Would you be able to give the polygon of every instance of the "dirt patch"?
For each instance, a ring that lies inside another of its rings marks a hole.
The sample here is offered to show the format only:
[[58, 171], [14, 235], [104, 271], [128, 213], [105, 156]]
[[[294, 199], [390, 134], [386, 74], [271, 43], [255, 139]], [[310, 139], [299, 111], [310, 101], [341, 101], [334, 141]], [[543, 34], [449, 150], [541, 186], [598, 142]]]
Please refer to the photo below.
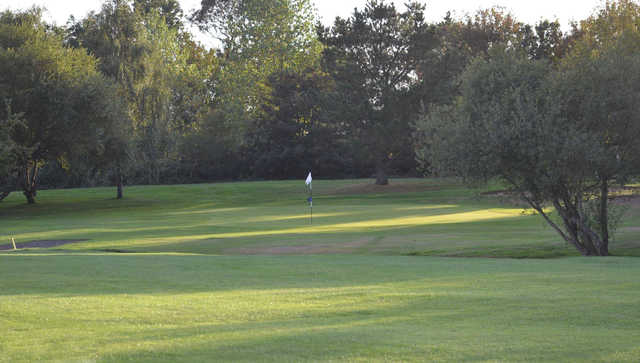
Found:
[[363, 194], [401, 193], [408, 193], [442, 189], [442, 186], [436, 185], [428, 185], [420, 183], [399, 183], [391, 182], [387, 185], [378, 185], [371, 183], [365, 183], [350, 185], [332, 190], [329, 194], [336, 195]]
[[225, 253], [234, 254], [261, 255], [297, 255], [320, 254], [329, 254], [352, 253], [357, 249], [366, 245], [373, 240], [369, 238], [366, 238], [342, 244], [320, 245], [288, 246], [272, 246], [258, 247], [236, 248], [226, 250]]
[[[72, 243], [88, 241], [87, 239], [71, 239], [69, 240], [39, 240], [21, 243], [16, 242], [16, 246], [18, 249], [27, 248], [50, 248]], [[0, 245], [0, 250], [9, 250], [13, 249], [13, 245], [11, 243], [4, 245]]]

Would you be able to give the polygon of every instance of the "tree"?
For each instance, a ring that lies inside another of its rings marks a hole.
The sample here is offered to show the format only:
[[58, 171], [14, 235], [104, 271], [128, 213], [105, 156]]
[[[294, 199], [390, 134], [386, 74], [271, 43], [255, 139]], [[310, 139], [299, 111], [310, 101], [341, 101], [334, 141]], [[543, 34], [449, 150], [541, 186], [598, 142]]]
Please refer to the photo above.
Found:
[[[66, 35], [66, 43], [75, 48], [86, 48], [89, 52], [100, 60], [98, 64], [100, 72], [118, 84], [117, 95], [126, 105], [130, 115], [134, 114], [130, 110], [135, 105], [138, 86], [145, 73], [143, 61], [144, 57], [148, 51], [148, 45], [140, 40], [143, 29], [140, 19], [130, 6], [128, 1], [120, 0], [109, 0], [104, 3], [100, 12], [96, 13], [92, 12], [85, 18], [71, 24]], [[111, 155], [119, 155], [118, 162], [109, 164], [113, 166], [114, 181], [117, 188], [117, 198], [121, 197], [124, 183], [125, 171], [131, 168], [134, 158], [133, 138], [134, 130], [133, 120], [129, 117], [129, 122], [121, 122], [117, 124], [122, 128], [116, 132], [123, 136], [123, 141], [109, 145], [120, 145], [123, 150], [112, 150]]]
[[581, 38], [576, 41], [574, 51], [562, 61], [562, 76], [557, 78], [557, 87], [560, 91], [560, 97], [564, 102], [564, 116], [572, 123], [578, 124], [596, 136], [602, 150], [591, 162], [598, 191], [591, 201], [595, 223], [594, 227], [599, 230], [599, 244], [602, 255], [608, 250], [611, 221], [609, 219], [609, 191], [612, 184], [623, 184], [640, 172], [640, 147], [637, 142], [640, 132], [640, 91], [638, 70], [640, 70], [640, 6], [632, 1], [623, 0], [616, 2], [607, 2], [601, 10], [581, 23]]
[[[587, 59], [570, 67], [554, 70], [548, 62], [528, 59], [524, 53], [496, 48], [487, 60], [478, 59], [464, 72], [461, 97], [453, 106], [437, 108], [418, 124], [424, 142], [417, 152], [422, 161], [442, 172], [453, 172], [471, 183], [497, 178], [520, 196], [534, 209], [569, 243], [585, 255], [608, 255], [610, 222], [607, 207], [609, 185], [614, 181], [623, 182], [630, 175], [636, 175], [640, 161], [640, 148], [635, 141], [640, 137], [640, 120], [637, 112], [640, 99], [640, 58], [637, 53], [626, 54], [619, 48], [611, 48], [596, 58]], [[548, 206], [552, 206], [561, 219], [559, 224], [549, 215]]]
[[489, 51], [493, 46], [500, 45], [517, 46], [523, 24], [517, 21], [512, 15], [500, 7], [494, 7], [477, 11], [473, 16], [468, 16], [460, 30], [460, 35], [462, 42], [470, 54], [487, 56]]
[[8, 134], [12, 142], [11, 157], [17, 171], [18, 180], [28, 203], [34, 203], [38, 188], [38, 173], [41, 167], [50, 161], [57, 160], [66, 165], [79, 153], [91, 152], [97, 145], [96, 141], [103, 135], [107, 124], [114, 121], [104, 105], [117, 101], [108, 81], [98, 73], [95, 59], [82, 50], [63, 47], [62, 37], [41, 21], [39, 8], [20, 13], [4, 12], [0, 16], [0, 98], [10, 106], [0, 112], [0, 120], [12, 120]]
[[201, 27], [202, 30], [213, 30], [221, 33], [222, 37], [224, 37], [224, 30], [230, 22], [235, 22], [246, 11], [245, 9], [250, 2], [250, 0], [201, 0], [201, 7], [194, 12], [191, 16], [190, 19]]
[[633, 40], [637, 40], [640, 29], [640, 6], [635, 0], [618, 0], [616, 1], [606, 1], [602, 7], [591, 16], [575, 25], [579, 38], [572, 50], [573, 57], [582, 57], [597, 56], [598, 52], [605, 49], [618, 46], [622, 37], [626, 39], [625, 45], [629, 50], [638, 49], [638, 44], [633, 44]]
[[102, 77], [98, 77], [85, 89], [77, 90], [76, 96], [85, 102], [84, 107], [92, 118], [86, 122], [91, 132], [85, 132], [83, 138], [78, 138], [76, 142], [70, 145], [64, 159], [59, 159], [68, 171], [83, 174], [87, 177], [105, 180], [109, 179], [116, 187], [116, 199], [122, 199], [124, 186], [122, 170], [131, 157], [129, 153], [132, 148], [128, 145], [130, 138], [126, 133], [131, 122], [126, 105], [119, 97], [117, 86], [113, 81]]
[[6, 119], [0, 119], [0, 201], [7, 197], [10, 193], [16, 189], [18, 185], [17, 178], [17, 172], [18, 166], [16, 158], [18, 154], [17, 146], [11, 137], [14, 128], [23, 122], [21, 118], [23, 114], [14, 114], [11, 110], [10, 104], [6, 104]]
[[268, 86], [268, 79], [272, 74], [289, 70], [301, 72], [310, 67], [317, 67], [322, 47], [317, 40], [315, 32], [316, 15], [311, 0], [278, 0], [272, 1], [250, 0], [204, 0], [201, 8], [193, 17], [205, 28], [212, 30], [221, 40], [223, 48], [219, 55], [221, 62], [221, 71], [218, 76], [217, 85], [216, 117], [211, 119], [220, 124], [215, 128], [232, 133], [227, 136], [233, 140], [232, 147], [239, 149], [246, 145], [247, 132], [251, 129], [262, 102], [271, 92]]
[[534, 26], [517, 21], [510, 13], [499, 7], [495, 7], [477, 11], [474, 15], [459, 19], [452, 18], [450, 14], [446, 15], [442, 22], [436, 24], [435, 31], [438, 45], [423, 50], [420, 62], [418, 66], [419, 83], [415, 93], [417, 98], [412, 104], [418, 107], [416, 114], [427, 112], [432, 105], [450, 104], [459, 95], [460, 75], [475, 57], [487, 57], [490, 49], [495, 46], [523, 49], [531, 59], [548, 59], [556, 63], [567, 53], [570, 43], [561, 31], [558, 21], [542, 20]]
[[334, 91], [334, 85], [330, 77], [321, 71], [310, 69], [302, 73], [287, 71], [271, 74], [268, 85], [272, 91], [268, 98], [261, 102], [261, 111], [249, 133], [247, 152], [249, 159], [253, 160], [252, 173], [254, 177], [284, 179], [303, 174], [310, 169], [320, 175], [339, 175], [344, 172], [348, 163], [344, 138], [340, 134], [329, 112], [331, 96]]
[[[370, 0], [363, 10], [355, 9], [353, 14], [348, 20], [337, 18], [331, 29], [322, 29], [320, 39], [327, 48], [324, 53], [324, 60], [330, 72], [339, 83], [347, 99], [354, 101], [344, 105], [345, 115], [350, 115], [357, 131], [359, 142], [373, 158], [376, 170], [376, 184], [383, 185], [388, 184], [388, 171], [390, 164], [403, 147], [408, 147], [409, 123], [408, 118], [398, 118], [400, 101], [416, 81], [416, 72], [420, 59], [421, 51], [430, 47], [434, 40], [433, 29], [424, 22], [423, 12], [424, 7], [416, 3], [409, 3], [405, 12], [398, 12], [393, 4], [387, 4], [383, 1]], [[346, 108], [353, 108], [350, 113]]]
[[[430, 113], [443, 115], [448, 112], [461, 94], [461, 76], [469, 64], [476, 58], [487, 58], [494, 47], [511, 51], [522, 52], [530, 59], [548, 61], [557, 66], [567, 54], [579, 32], [574, 31], [571, 36], [566, 36], [561, 32], [557, 21], [542, 20], [534, 26], [520, 22], [500, 7], [477, 11], [473, 16], [468, 16], [461, 20], [454, 19], [448, 14], [442, 22], [436, 25], [438, 44], [434, 49], [425, 51], [418, 69], [419, 83], [413, 92], [415, 99], [413, 103], [415, 119], [418, 119]], [[424, 130], [413, 134], [414, 142], [418, 145], [424, 145]], [[435, 173], [439, 168], [429, 166], [421, 156], [421, 170]]]
[[171, 29], [178, 30], [182, 30], [184, 26], [183, 21], [183, 12], [178, 1], [176, 0], [134, 0], [133, 7], [136, 12], [143, 16], [143, 17], [152, 13], [158, 15], [163, 18], [167, 26]]
[[208, 72], [212, 71], [211, 64], [195, 64], [206, 57], [194, 57], [198, 46], [182, 28], [180, 21], [181, 11], [177, 2], [170, 0], [109, 0], [99, 13], [93, 13], [70, 28], [69, 42], [88, 49], [99, 58], [101, 71], [117, 83], [120, 95], [126, 101], [131, 120], [130, 124], [120, 124], [126, 129], [120, 134], [129, 135], [129, 142], [116, 144], [132, 148], [122, 150], [119, 154], [132, 156], [128, 165], [116, 165], [116, 178], [121, 186], [123, 168], [129, 170], [129, 178], [143, 183], [156, 184], [162, 182], [168, 174], [175, 175], [177, 169], [179, 144], [188, 128], [194, 126], [201, 109], [209, 104], [211, 89], [203, 89], [211, 84]]
[[560, 29], [560, 25], [558, 21], [552, 21], [544, 20], [532, 27], [528, 24], [523, 26], [520, 31], [521, 45], [532, 59], [548, 59], [557, 63], [566, 53], [568, 44]]

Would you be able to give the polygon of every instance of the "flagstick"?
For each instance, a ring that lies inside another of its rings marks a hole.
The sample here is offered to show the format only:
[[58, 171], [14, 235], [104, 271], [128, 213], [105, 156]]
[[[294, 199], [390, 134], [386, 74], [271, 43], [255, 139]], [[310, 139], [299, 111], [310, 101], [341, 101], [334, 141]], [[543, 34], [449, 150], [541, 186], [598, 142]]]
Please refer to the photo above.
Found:
[[312, 193], [312, 189], [310, 186], [310, 195], [311, 199], [310, 206], [310, 221], [312, 225], [313, 223], [313, 202]]
[[310, 204], [310, 224], [314, 223], [313, 222], [313, 207], [312, 188], [312, 180], [311, 171], [310, 171], [305, 181], [305, 183], [309, 189], [309, 196], [308, 200]]

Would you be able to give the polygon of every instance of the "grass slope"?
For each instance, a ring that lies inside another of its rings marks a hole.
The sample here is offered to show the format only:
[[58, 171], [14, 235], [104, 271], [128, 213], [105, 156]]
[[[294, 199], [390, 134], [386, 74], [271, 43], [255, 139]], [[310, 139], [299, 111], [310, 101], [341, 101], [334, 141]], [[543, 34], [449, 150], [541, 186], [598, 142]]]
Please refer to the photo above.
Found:
[[[35, 240], [56, 240], [79, 239], [89, 241], [58, 247], [66, 250], [83, 251], [116, 250], [139, 252], [169, 252], [219, 254], [311, 254], [334, 253], [379, 254], [427, 254], [432, 255], [541, 257], [557, 255], [576, 255], [538, 216], [524, 215], [521, 209], [500, 204], [495, 198], [481, 197], [455, 183], [445, 180], [412, 179], [396, 181], [395, 192], [385, 192], [366, 186], [370, 181], [357, 180], [337, 181], [314, 181], [314, 224], [310, 225], [304, 185], [301, 181], [226, 183], [214, 184], [135, 187], [127, 188], [124, 201], [113, 200], [114, 190], [109, 188], [41, 191], [37, 205], [27, 205], [17, 192], [0, 204], [0, 244], [8, 244], [11, 236], [19, 243]], [[640, 229], [623, 227], [611, 249], [614, 254], [628, 254], [637, 252]], [[639, 213], [633, 211], [627, 225], [637, 225]]]
[[[112, 200], [112, 188], [43, 191], [36, 206], [27, 206], [17, 194], [0, 204], [0, 241], [14, 236], [19, 243], [47, 239], [88, 239], [52, 249], [31, 249], [0, 252], [0, 361], [502, 361], [636, 361], [640, 353], [640, 261], [634, 257], [530, 259], [458, 258], [403, 256], [428, 254], [505, 257], [555, 257], [574, 254], [535, 216], [524, 214], [518, 208], [502, 205], [492, 198], [480, 197], [449, 180], [398, 180], [392, 192], [383, 192], [360, 181], [314, 181], [314, 225], [308, 224], [304, 189], [301, 182], [268, 182], [128, 188], [125, 201]], [[612, 251], [618, 254], [634, 254], [638, 249], [637, 210], [633, 206]], [[104, 253], [105, 248], [147, 253]]]

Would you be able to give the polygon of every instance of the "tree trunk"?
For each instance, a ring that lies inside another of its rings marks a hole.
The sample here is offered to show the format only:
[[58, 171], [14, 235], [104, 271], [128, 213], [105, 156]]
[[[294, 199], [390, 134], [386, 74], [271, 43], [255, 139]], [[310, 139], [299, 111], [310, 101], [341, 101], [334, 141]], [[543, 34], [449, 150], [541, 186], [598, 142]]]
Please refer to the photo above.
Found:
[[558, 201], [553, 201], [554, 207], [561, 218], [564, 226], [564, 230], [565, 230], [567, 234], [561, 234], [565, 240], [567, 242], [575, 247], [583, 256], [587, 256], [589, 253], [588, 249], [581, 243], [579, 236], [578, 229], [575, 216], [570, 215], [568, 208], [563, 207]]
[[379, 162], [376, 166], [376, 180], [375, 184], [378, 185], [388, 185], [389, 181], [388, 182], [388, 177], [385, 169], [386, 169], [383, 163]]
[[34, 160], [31, 165], [25, 166], [24, 170], [24, 174], [22, 180], [22, 185], [23, 193], [27, 200], [28, 204], [35, 204], [35, 198], [37, 194], [37, 185], [38, 163]]
[[123, 197], [123, 183], [121, 171], [119, 167], [117, 167], [116, 170], [116, 177], [117, 195], [116, 199], [122, 199]]
[[[584, 256], [608, 256], [608, 240], [602, 238], [585, 223], [585, 217], [581, 210], [581, 201], [578, 199], [572, 201], [567, 198], [553, 200], [552, 203], [556, 211], [562, 220], [563, 228], [556, 224], [546, 213], [543, 205], [529, 198], [525, 192], [520, 194], [528, 203], [532, 208], [539, 212], [549, 225], [553, 227], [567, 243], [572, 245]], [[605, 198], [608, 191], [603, 189]]]
[[37, 193], [35, 190], [24, 190], [23, 193], [25, 196], [27, 200], [28, 204], [35, 204], [35, 197]]
[[563, 206], [560, 202], [554, 201], [554, 207], [562, 219], [567, 235], [561, 233], [562, 237], [569, 243], [575, 247], [583, 256], [608, 256], [608, 250], [607, 243], [604, 243], [602, 238], [585, 223], [585, 216], [580, 212], [581, 208], [578, 201], [576, 205], [567, 203]]
[[600, 256], [607, 256], [608, 254], [609, 233], [608, 228], [608, 180], [603, 180], [601, 185], [600, 206], [600, 210], [599, 212], [600, 216], [601, 238], [601, 243], [598, 249]]

